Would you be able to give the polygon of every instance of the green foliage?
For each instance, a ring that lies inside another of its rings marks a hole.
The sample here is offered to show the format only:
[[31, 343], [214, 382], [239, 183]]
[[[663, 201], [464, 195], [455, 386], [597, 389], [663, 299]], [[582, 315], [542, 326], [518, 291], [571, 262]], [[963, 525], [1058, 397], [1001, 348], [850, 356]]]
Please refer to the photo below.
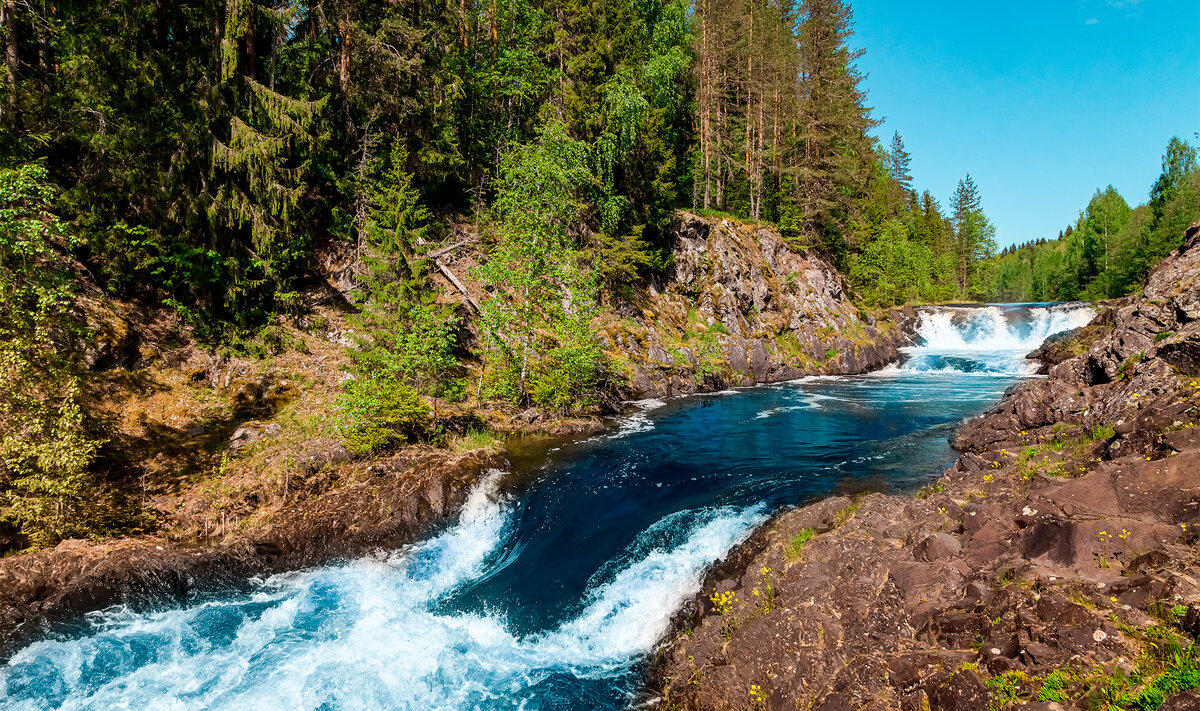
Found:
[[1006, 707], [1010, 704], [1020, 700], [1022, 687], [1029, 677], [1023, 672], [1017, 671], [1010, 671], [987, 680], [984, 685], [991, 693], [990, 708], [998, 710]]
[[887, 306], [934, 297], [934, 254], [928, 246], [911, 239], [907, 226], [896, 219], [887, 224], [879, 237], [868, 241], [860, 252], [850, 257], [849, 279], [858, 286], [864, 302], [871, 306]]
[[432, 406], [425, 402], [414, 388], [404, 383], [382, 377], [352, 379], [346, 383], [344, 394], [339, 399], [337, 405], [341, 416], [340, 435], [347, 447], [353, 451], [365, 454], [381, 450], [400, 443], [431, 440], [439, 433], [431, 416]]
[[598, 308], [595, 272], [587, 268], [573, 232], [578, 225], [582, 208], [579, 191], [593, 183], [588, 167], [588, 147], [569, 137], [563, 124], [549, 122], [537, 142], [513, 148], [504, 161], [495, 208], [498, 219], [495, 242], [475, 274], [494, 296], [483, 303], [481, 317], [494, 391], [516, 402], [529, 401], [561, 411], [586, 404], [598, 378], [603, 351], [590, 325]]
[[1048, 675], [1043, 681], [1037, 695], [1037, 700], [1045, 702], [1065, 702], [1070, 699], [1065, 690], [1069, 686], [1070, 678], [1067, 674], [1059, 670], [1056, 670]]
[[788, 543], [785, 549], [785, 557], [790, 563], [800, 559], [804, 547], [816, 534], [815, 528], [809, 527], [805, 527], [795, 536]]
[[349, 349], [359, 378], [404, 383], [423, 395], [442, 395], [447, 376], [460, 365], [456, 354], [459, 321], [452, 308], [434, 303], [434, 296], [426, 290], [424, 263], [414, 257], [418, 243], [427, 234], [429, 213], [420, 203], [417, 190], [412, 186], [411, 175], [403, 170], [404, 156], [398, 144], [393, 147], [388, 166], [374, 186], [361, 235], [361, 248], [367, 272], [362, 279], [361, 312], [350, 321], [355, 328], [355, 348]]
[[74, 303], [72, 285], [59, 250], [68, 248], [76, 241], [50, 209], [54, 193], [43, 167], [28, 165], [0, 171], [0, 433], [0, 516], [15, 525], [28, 544], [50, 545], [65, 537], [89, 535], [99, 527], [100, 510], [97, 483], [88, 467], [101, 443], [92, 433], [80, 403], [77, 346], [88, 335], [70, 312]]
[[[1031, 700], [1069, 704], [1074, 701], [1079, 707], [1117, 711], [1123, 709], [1151, 711], [1163, 705], [1167, 699], [1181, 692], [1200, 688], [1200, 650], [1195, 642], [1184, 638], [1176, 628], [1153, 626], [1140, 629], [1116, 620], [1125, 636], [1143, 645], [1143, 652], [1137, 656], [1132, 672], [1098, 666], [1090, 669], [1076, 664], [1061, 668], [1039, 677], [1016, 671], [1010, 671], [987, 680], [985, 684], [991, 693], [991, 708], [1000, 709]], [[1073, 595], [1071, 599], [1092, 609], [1096, 605], [1085, 597]]]
[[996, 248], [994, 228], [982, 211], [979, 190], [969, 174], [959, 183], [951, 203], [952, 220], [955, 230], [955, 257], [959, 286], [959, 293], [977, 298], [983, 295], [986, 279], [986, 260], [994, 255]]
[[924, 500], [935, 494], [943, 492], [946, 487], [944, 483], [938, 482], [925, 485], [915, 494], [916, 498]]
[[355, 378], [349, 381], [337, 405], [344, 418], [342, 436], [349, 448], [366, 454], [398, 443], [434, 439], [438, 434], [432, 406], [421, 399], [421, 395], [445, 395], [448, 374], [460, 364], [455, 354], [459, 323], [451, 308], [433, 303], [433, 295], [424, 290], [423, 264], [412, 256], [420, 239], [426, 234], [428, 213], [421, 205], [408, 173], [403, 170], [404, 156], [398, 145], [393, 147], [388, 166], [373, 187], [361, 234], [362, 258], [368, 270], [362, 279], [361, 312], [350, 320], [355, 328], [355, 347], [348, 350], [355, 366]]
[[449, 447], [456, 452], [467, 452], [481, 449], [494, 450], [503, 444], [503, 439], [493, 432], [485, 429], [470, 429], [462, 435], [450, 438]]
[[988, 280], [983, 295], [990, 300], [1047, 301], [1117, 298], [1139, 289], [1150, 269], [1180, 245], [1187, 227], [1200, 218], [1200, 170], [1195, 159], [1195, 150], [1184, 141], [1173, 137], [1164, 153], [1162, 173], [1151, 188], [1149, 203], [1132, 209], [1111, 186], [1097, 191], [1077, 221], [1053, 240], [1040, 240], [1006, 251], [988, 262], [985, 268]]

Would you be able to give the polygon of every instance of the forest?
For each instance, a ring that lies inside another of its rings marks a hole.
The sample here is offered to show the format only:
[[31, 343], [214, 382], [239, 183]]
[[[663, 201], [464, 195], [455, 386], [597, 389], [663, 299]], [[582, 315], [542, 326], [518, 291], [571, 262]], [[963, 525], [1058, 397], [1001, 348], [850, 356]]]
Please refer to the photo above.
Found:
[[[172, 308], [200, 344], [247, 356], [271, 347], [273, 323], [311, 308], [305, 286], [322, 251], [352, 250], [363, 264], [356, 289], [356, 373], [341, 402], [346, 440], [364, 452], [424, 436], [430, 397], [464, 398], [463, 358], [482, 364], [475, 395], [564, 412], [585, 406], [610, 375], [590, 322], [603, 305], [634, 297], [630, 286], [670, 266], [665, 231], [677, 209], [772, 225], [797, 249], [825, 253], [848, 275], [864, 307], [953, 300], [1106, 298], [1126, 293], [1169, 251], [1200, 208], [1195, 150], [1173, 140], [1148, 203], [1133, 210], [1114, 190], [1100, 191], [1063, 238], [998, 254], [977, 183], [965, 174], [947, 206], [914, 185], [909, 154], [899, 133], [881, 144], [858, 69], [851, 7], [843, 0], [488, 0], [399, 0], [277, 0], [175, 1], [5, 0], [0, 21], [6, 43], [0, 102], [0, 410], [7, 518], [34, 529], [60, 517], [63, 500], [86, 502], [90, 466], [102, 441], [82, 402], [82, 349], [91, 336], [76, 304], [84, 284], [109, 298]], [[470, 275], [494, 295], [467, 313], [436, 299], [428, 257], [464, 225], [479, 236], [480, 264]], [[465, 317], [476, 319], [480, 340], [473, 353], [463, 353], [457, 334]], [[46, 540], [71, 533], [68, 522]]]
[[1069, 226], [1053, 240], [1040, 240], [1008, 248], [985, 263], [984, 268], [987, 274], [985, 298], [992, 301], [1040, 301], [1101, 300], [1125, 296], [1141, 287], [1149, 270], [1179, 245], [1186, 228], [1200, 218], [1200, 168], [1195, 147], [1177, 138], [1172, 138], [1163, 157], [1161, 175], [1149, 189], [1149, 201], [1134, 208], [1110, 185], [1096, 192], [1074, 225]]

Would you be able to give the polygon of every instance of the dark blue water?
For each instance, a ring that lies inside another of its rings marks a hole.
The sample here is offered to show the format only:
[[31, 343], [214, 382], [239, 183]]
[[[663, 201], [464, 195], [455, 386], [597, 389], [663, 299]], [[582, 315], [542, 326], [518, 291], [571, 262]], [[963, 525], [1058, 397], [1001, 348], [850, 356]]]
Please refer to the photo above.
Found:
[[[993, 313], [979, 308], [960, 328], [951, 322], [963, 314], [930, 313], [924, 325], [927, 344], [911, 352], [908, 366], [867, 377], [814, 379], [670, 401], [643, 401], [613, 431], [583, 441], [516, 445], [513, 474], [495, 474], [473, 496], [458, 523], [435, 537], [405, 550], [261, 581], [250, 595], [242, 593], [148, 614], [115, 609], [94, 616], [87, 635], [32, 644], [0, 671], [0, 698], [11, 708], [595, 709], [628, 707], [639, 691], [640, 665], [682, 600], [695, 592], [702, 571], [777, 509], [838, 493], [912, 490], [937, 477], [954, 456], [946, 441], [959, 421], [985, 409], [1011, 385], [1028, 376], [1023, 354], [1048, 334], [1086, 319], [1086, 313], [1040, 310], [1011, 326], [978, 324]], [[1046, 323], [1029, 330], [1041, 312]], [[951, 333], [963, 343], [942, 342]]]

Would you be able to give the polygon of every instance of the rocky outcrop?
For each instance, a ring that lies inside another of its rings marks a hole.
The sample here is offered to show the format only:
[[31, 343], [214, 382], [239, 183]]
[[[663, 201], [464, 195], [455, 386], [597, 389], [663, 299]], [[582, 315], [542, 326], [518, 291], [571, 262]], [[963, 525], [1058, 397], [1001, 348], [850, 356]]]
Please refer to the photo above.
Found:
[[676, 631], [660, 653], [654, 673], [662, 707], [677, 709], [982, 709], [1026, 705], [1032, 708], [1193, 708], [1200, 674], [1193, 645], [1200, 628], [1200, 377], [1200, 224], [1190, 230], [1186, 244], [1153, 272], [1143, 295], [1116, 304], [1073, 338], [1049, 345], [1049, 377], [1014, 389], [992, 410], [962, 427], [955, 441], [963, 455], [940, 479], [915, 499], [874, 494], [858, 500], [834, 498], [780, 515], [707, 575], [701, 595], [677, 619]]
[[682, 394], [736, 385], [784, 381], [815, 374], [855, 374], [877, 369], [897, 360], [899, 347], [910, 343], [918, 320], [912, 308], [891, 311], [882, 318], [862, 315], [852, 301], [845, 278], [826, 259], [814, 252], [795, 252], [776, 231], [731, 220], [679, 213], [670, 231], [672, 264], [662, 282], [652, 282], [645, 293], [619, 306], [616, 314], [602, 325], [600, 333], [614, 362], [626, 364], [630, 397]]
[[485, 450], [456, 455], [442, 451], [432, 450], [363, 463], [363, 475], [331, 490], [276, 511], [269, 525], [243, 534], [231, 533], [219, 544], [191, 548], [154, 538], [124, 539], [108, 543], [68, 540], [51, 549], [0, 560], [0, 658], [5, 658], [19, 646], [70, 624], [84, 613], [118, 604], [137, 606], [182, 603], [209, 592], [244, 585], [249, 578], [307, 566], [409, 543], [456, 514], [472, 487], [489, 469], [505, 466], [503, 455]]

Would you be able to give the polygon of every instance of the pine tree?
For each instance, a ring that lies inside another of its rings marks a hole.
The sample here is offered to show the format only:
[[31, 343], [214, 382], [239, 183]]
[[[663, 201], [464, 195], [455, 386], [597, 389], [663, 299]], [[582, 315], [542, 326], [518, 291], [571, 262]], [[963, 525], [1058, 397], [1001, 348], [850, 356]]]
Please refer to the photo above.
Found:
[[994, 254], [996, 247], [994, 236], [994, 228], [981, 210], [981, 199], [978, 188], [968, 172], [964, 179], [960, 180], [951, 203], [956, 240], [957, 273], [959, 293], [963, 296], [980, 295], [985, 287], [980, 281], [980, 263]]
[[911, 156], [906, 150], [902, 139], [899, 133], [895, 132], [892, 138], [888, 154], [891, 176], [905, 191], [912, 191], [912, 176], [910, 170]]
[[854, 65], [864, 52], [847, 48], [853, 25], [851, 8], [841, 0], [804, 0], [799, 32], [800, 52], [799, 158], [793, 172], [796, 185], [795, 201], [801, 213], [800, 232], [813, 244], [822, 246], [841, 258], [849, 246], [845, 229], [854, 214], [854, 196], [861, 193], [866, 184], [872, 153], [872, 140], [866, 132], [879, 123], [871, 118], [860, 84], [864, 78]]

